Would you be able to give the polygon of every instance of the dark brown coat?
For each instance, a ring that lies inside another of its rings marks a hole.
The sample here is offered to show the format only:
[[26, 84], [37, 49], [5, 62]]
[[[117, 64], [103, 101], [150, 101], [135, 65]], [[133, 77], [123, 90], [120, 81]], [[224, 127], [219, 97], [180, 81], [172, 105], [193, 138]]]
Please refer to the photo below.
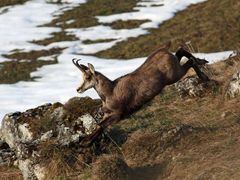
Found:
[[[161, 48], [149, 56], [145, 62], [141, 66], [131, 73], [127, 74], [112, 81], [99, 72], [95, 71], [93, 65], [89, 64], [88, 67], [82, 65], [77, 62], [73, 61], [76, 66], [83, 72], [84, 82], [78, 89], [78, 92], [83, 92], [92, 87], [96, 90], [102, 100], [104, 115], [103, 120], [99, 124], [98, 130], [89, 137], [87, 141], [92, 141], [102, 129], [113, 123], [118, 121], [138, 110], [145, 104], [151, 100], [162, 91], [165, 86], [175, 83], [183, 77], [192, 66], [202, 80], [208, 80], [208, 77], [201, 72], [197, 65], [198, 64], [204, 64], [208, 61], [198, 59], [188, 52], [181, 48], [177, 52], [175, 56], [165, 48]], [[180, 65], [180, 61], [183, 56], [190, 58], [184, 65]]]

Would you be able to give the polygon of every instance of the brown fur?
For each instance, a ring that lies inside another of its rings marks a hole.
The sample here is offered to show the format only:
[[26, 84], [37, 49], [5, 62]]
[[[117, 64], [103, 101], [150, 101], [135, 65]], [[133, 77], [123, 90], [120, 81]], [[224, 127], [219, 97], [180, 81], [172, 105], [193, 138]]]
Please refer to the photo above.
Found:
[[[141, 66], [131, 73], [127, 74], [124, 76], [120, 77], [113, 81], [110, 80], [102, 74], [94, 70], [92, 65], [89, 63], [89, 70], [85, 65], [80, 65], [73, 61], [75, 65], [79, 67], [84, 74], [84, 77], [92, 76], [91, 80], [87, 80], [93, 82], [87, 87], [94, 87], [97, 92], [102, 100], [103, 106], [104, 115], [103, 119], [99, 124], [99, 128], [83, 142], [84, 145], [87, 141], [92, 142], [94, 138], [98, 136], [102, 129], [113, 123], [118, 121], [131, 114], [141, 108], [141, 106], [153, 99], [157, 95], [159, 94], [166, 85], [169, 85], [174, 83], [181, 79], [187, 72], [192, 66], [202, 80], [208, 80], [207, 76], [202, 73], [196, 64], [206, 63], [207, 61], [198, 59], [193, 56], [188, 52], [182, 49], [182, 48], [177, 51], [176, 55], [174, 55], [165, 48], [161, 48], [150, 55], [147, 59]], [[180, 61], [183, 55], [189, 58], [189, 61], [184, 64], [185, 65], [180, 65]], [[79, 92], [83, 92], [81, 89], [87, 90], [81, 85], [78, 89]]]

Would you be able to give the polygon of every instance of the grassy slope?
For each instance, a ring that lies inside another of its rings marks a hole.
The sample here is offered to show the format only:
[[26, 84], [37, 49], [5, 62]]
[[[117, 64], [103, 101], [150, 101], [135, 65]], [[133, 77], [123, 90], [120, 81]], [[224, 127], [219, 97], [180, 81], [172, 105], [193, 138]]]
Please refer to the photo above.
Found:
[[[129, 177], [132, 179], [156, 179], [160, 178], [171, 179], [212, 179], [215, 177], [218, 179], [236, 179], [239, 177], [240, 157], [239, 147], [240, 143], [239, 139], [240, 135], [240, 112], [239, 108], [240, 104], [239, 98], [229, 99], [224, 96], [228, 81], [236, 69], [240, 67], [240, 55], [225, 61], [214, 64], [209, 67], [211, 74], [211, 79], [219, 81], [219, 90], [213, 89], [200, 98], [191, 98], [187, 97], [183, 99], [180, 98], [172, 85], [168, 87], [150, 103], [129, 118], [116, 124], [109, 128], [108, 135], [112, 138], [98, 150], [98, 145], [83, 150], [87, 157], [79, 160], [81, 163], [81, 169], [87, 167], [80, 175], [81, 179], [91, 179], [91, 172], [96, 170], [93, 164], [102, 154], [119, 155], [124, 157], [124, 161], [130, 166]], [[74, 174], [75, 170], [70, 167], [71, 174], [62, 165], [65, 160], [57, 156], [48, 159], [51, 160], [51, 166], [56, 165], [55, 160], [59, 167], [63, 167], [60, 172], [55, 167], [55, 172], [51, 171], [51, 177], [55, 177], [55, 173], [64, 178], [79, 178], [78, 173]], [[82, 112], [81, 106], [85, 107], [87, 112], [96, 110], [92, 103], [84, 104], [79, 104], [72, 101], [64, 106], [66, 110], [75, 115]], [[179, 127], [180, 125], [191, 126], [192, 130], [182, 134], [177, 134], [166, 141], [162, 140], [162, 132], [168, 132], [173, 128]], [[40, 127], [49, 129], [49, 123], [55, 123], [49, 119], [45, 119], [36, 127], [37, 131]], [[98, 169], [106, 168], [104, 172], [114, 173], [102, 164], [103, 167], [98, 167]], [[94, 153], [91, 148], [96, 149]], [[192, 75], [191, 71], [188, 75]]]
[[0, 83], [7, 84], [11, 84], [15, 83], [19, 81], [25, 80], [26, 81], [31, 81], [35, 79], [30, 76], [30, 74], [31, 72], [36, 71], [36, 70], [44, 65], [47, 65], [57, 63], [57, 60], [53, 61], [49, 61], [37, 60], [38, 61], [23, 62], [15, 61], [0, 63], [0, 65], [3, 64], [4, 64], [2, 68], [0, 70]]
[[[170, 40], [173, 42], [172, 49], [175, 50], [180, 43], [190, 41], [196, 50], [205, 52], [227, 50], [235, 49], [239, 47], [240, 31], [239, 32], [240, 26], [239, 22], [240, 14], [238, 10], [240, 5], [236, 0], [221, 0], [220, 2], [216, 0], [210, 0], [201, 4], [193, 5], [186, 10], [177, 13], [175, 17], [170, 20], [165, 22], [157, 29], [150, 29], [150, 34], [141, 36], [137, 38], [130, 38], [126, 41], [118, 43], [117, 45], [107, 50], [95, 54], [100, 57], [111, 58], [132, 58], [146, 56], [160, 46]], [[44, 45], [48, 45], [54, 42], [65, 41], [73, 41], [78, 39], [74, 36], [66, 33], [65, 28], [80, 28], [92, 26], [99, 24], [94, 16], [101, 15], [107, 15], [117, 13], [132, 11], [134, 6], [136, 6], [137, 0], [125, 0], [117, 3], [113, 0], [90, 0], [87, 3], [68, 11], [61, 15], [45, 26], [61, 27], [62, 31], [58, 33], [53, 33], [52, 37], [37, 41], [33, 41], [33, 43]], [[0, 80], [0, 83], [15, 82], [22, 80], [30, 80], [30, 73], [40, 65], [32, 62], [37, 57], [44, 56], [47, 52], [40, 51], [38, 52], [31, 52], [27, 53], [15, 52], [11, 55], [5, 55], [10, 59], [18, 57], [31, 60], [29, 67], [33, 66], [36, 68], [26, 68], [29, 66], [21, 66], [27, 69], [25, 69], [28, 75], [20, 76], [16, 77], [9, 68], [9, 63], [2, 63], [3, 69], [1, 69], [2, 79], [6, 79], [4, 81]], [[131, 20], [133, 21], [117, 21], [110, 24], [113, 28], [133, 28], [138, 26], [145, 21]], [[108, 40], [101, 40], [94, 41], [85, 41], [85, 44], [109, 41]], [[21, 1], [1, 1], [1, 3], [12, 2], [17, 3]], [[18, 68], [16, 69], [21, 71], [14, 73], [19, 75], [24, 69]], [[48, 54], [59, 54], [61, 51], [54, 53], [51, 49]], [[53, 62], [49, 61], [49, 65]], [[74, 20], [73, 21], [69, 23], [70, 20]]]
[[[225, 90], [228, 84], [228, 81], [234, 72], [236, 67], [240, 67], [240, 56], [228, 60], [227, 61], [214, 64], [210, 67], [212, 74], [211, 79], [219, 81], [219, 91], [214, 89], [200, 98], [188, 98], [181, 99], [178, 95], [175, 89], [171, 87], [167, 87], [163, 93], [155, 98], [151, 103], [128, 119], [119, 123], [115, 128], [119, 128], [119, 132], [128, 132], [128, 138], [125, 144], [122, 145], [122, 152], [128, 165], [134, 169], [131, 175], [133, 179], [154, 179], [158, 178], [175, 179], [191, 179], [195, 178], [200, 179], [204, 178], [211, 179], [215, 177], [218, 179], [236, 179], [240, 175], [239, 171], [240, 163], [240, 154], [238, 150], [240, 143], [239, 139], [240, 135], [239, 131], [240, 125], [240, 112], [239, 108], [240, 104], [239, 98], [229, 99], [224, 96]], [[194, 130], [181, 138], [176, 142], [170, 142], [170, 144], [161, 146], [161, 138], [157, 136], [158, 132], [176, 127], [182, 124], [192, 126]], [[118, 137], [115, 141], [118, 142]]]
[[11, 5], [22, 4], [27, 1], [29, 0], [1, 0], [0, 3], [0, 7], [8, 6]]
[[[239, 139], [240, 135], [240, 112], [239, 108], [240, 104], [239, 97], [232, 99], [225, 98], [225, 90], [232, 75], [235, 71], [236, 67], [240, 68], [240, 55], [215, 64], [208, 67], [211, 74], [211, 79], [218, 81], [219, 85], [218, 89], [213, 88], [200, 98], [192, 98], [186, 97], [183, 99], [179, 97], [176, 89], [172, 86], [165, 88], [164, 92], [154, 98], [155, 99], [129, 118], [119, 122], [111, 127], [107, 135], [111, 137], [110, 145], [105, 145], [105, 153], [112, 155], [118, 154], [127, 164], [131, 168], [128, 172], [129, 179], [133, 180], [158, 179], [238, 179], [240, 172], [240, 154], [239, 147], [240, 143]], [[115, 162], [109, 163], [100, 162], [91, 164], [88, 160], [90, 166], [85, 169], [80, 177], [83, 179], [89, 179], [99, 177], [109, 177], [109, 179], [116, 179], [115, 173], [119, 172], [114, 165]], [[190, 130], [180, 133], [171, 136], [172, 130], [182, 126], [191, 127]], [[93, 161], [100, 160], [102, 156], [98, 154]], [[164, 139], [163, 132], [167, 133], [169, 138]], [[191, 71], [187, 76], [194, 75]], [[119, 164], [118, 168], [122, 168]]]
[[[137, 0], [123, 0], [119, 1], [109, 0], [90, 0], [86, 3], [80, 6], [67, 11], [63, 14], [58, 17], [58, 18], [55, 19], [50, 23], [46, 25], [51, 26], [58, 26], [64, 28], [82, 28], [87, 27], [94, 26], [99, 24], [96, 17], [94, 16], [103, 15], [108, 15], [126, 12], [132, 11], [135, 6], [136, 6]], [[73, 22], [69, 23], [67, 22], [70, 21], [75, 20]]]
[[0, 69], [0, 84], [8, 84], [15, 83], [22, 80], [28, 81], [33, 80], [30, 75], [31, 72], [36, 71], [36, 69], [43, 66], [43, 65], [47, 65], [57, 63], [57, 60], [49, 60], [45, 61], [37, 60], [37, 59], [42, 57], [45, 56], [55, 55], [56, 56], [63, 50], [59, 48], [52, 48], [54, 49], [46, 50], [33, 51], [27, 52], [23, 52], [15, 51], [10, 54], [4, 55], [5, 57], [14, 60], [12, 61], [11, 61], [0, 63], [1, 68]]
[[20, 170], [16, 168], [12, 167], [0, 166], [0, 171], [1, 179], [4, 180], [23, 180], [23, 178]]
[[[218, 80], [221, 86], [221, 91], [217, 91], [200, 98], [191, 98], [181, 99], [177, 96], [177, 92], [172, 88], [167, 88], [161, 95], [156, 97], [153, 101], [131, 117], [114, 126], [111, 130], [111, 136], [121, 147], [121, 153], [125, 155], [125, 160], [133, 170], [130, 176], [134, 179], [158, 178], [175, 179], [191, 179], [195, 178], [204, 179], [209, 179], [213, 178], [222, 179], [236, 179], [239, 177], [240, 157], [239, 151], [240, 123], [239, 99], [227, 99], [223, 97], [224, 90], [229, 79], [234, 71], [236, 65], [230, 60], [212, 65], [213, 70], [213, 74], [212, 78]], [[240, 3], [232, 0], [226, 1], [209, 0], [205, 3], [198, 5], [191, 6], [191, 8], [179, 13], [171, 21], [167, 21], [161, 26], [171, 30], [166, 31], [160, 29], [151, 30], [151, 35], [146, 35], [139, 38], [131, 38], [129, 41], [122, 43], [108, 51], [99, 54], [100, 56], [111, 57], [131, 57], [146, 56], [151, 51], [161, 44], [167, 41], [169, 38], [176, 37], [176, 40], [170, 39], [174, 42], [178, 42], [178, 38], [184, 35], [191, 37], [192, 43], [199, 47], [200, 50], [208, 51], [217, 50], [222, 50], [225, 43], [229, 45], [233, 50], [237, 46], [239, 35], [236, 31], [240, 24], [235, 22], [239, 17], [239, 11], [236, 9]], [[182, 138], [174, 144], [170, 144], [164, 149], [159, 149], [155, 143], [157, 141], [152, 141], [154, 133], [172, 128], [180, 124], [186, 124], [195, 127], [197, 130]], [[20, 59], [24, 58], [32, 60], [39, 57], [35, 51], [32, 56], [31, 54], [16, 54], [10, 57], [15, 58], [21, 55]], [[194, 35], [196, 29], [195, 25], [204, 32], [202, 36]], [[64, 22], [72, 18], [69, 17], [58, 22]], [[114, 144], [111, 145], [115, 147], [112, 152], [119, 151]], [[128, 51], [129, 45], [135, 51]], [[236, 57], [234, 61], [239, 62], [240, 57]], [[189, 23], [191, 19], [196, 19], [196, 22]], [[81, 26], [73, 23], [70, 27]], [[126, 143], [125, 133], [129, 136]], [[49, 42], [55, 42], [54, 36]], [[204, 44], [195, 43], [195, 39]], [[195, 14], [201, 15], [197, 19]], [[88, 167], [87, 174], [91, 174]], [[7, 172], [5, 169], [0, 174]], [[173, 43], [174, 49], [177, 43]], [[186, 21], [189, 26], [184, 25]], [[234, 23], [235, 27], [230, 28]], [[47, 42], [40, 42], [47, 45]], [[118, 51], [114, 50], [118, 46]], [[106, 55], [107, 52], [112, 55]]]
[[127, 41], [121, 42], [109, 49], [96, 54], [97, 56], [107, 58], [121, 58], [126, 59], [146, 56], [153, 51], [168, 41], [172, 41], [174, 51], [181, 43], [190, 41], [200, 52], [211, 52], [235, 49], [240, 46], [239, 42], [240, 38], [240, 10], [240, 3], [236, 0], [209, 0], [203, 3], [190, 6], [189, 8], [176, 14], [175, 17], [161, 24], [158, 29], [149, 29], [150, 34], [141, 36], [136, 38], [129, 38]]
[[125, 21], [121, 20], [117, 20], [119, 21], [115, 21], [111, 23], [105, 25], [111, 26], [111, 28], [116, 29], [130, 29], [137, 28], [142, 24], [147, 22], [150, 20], [127, 20]]

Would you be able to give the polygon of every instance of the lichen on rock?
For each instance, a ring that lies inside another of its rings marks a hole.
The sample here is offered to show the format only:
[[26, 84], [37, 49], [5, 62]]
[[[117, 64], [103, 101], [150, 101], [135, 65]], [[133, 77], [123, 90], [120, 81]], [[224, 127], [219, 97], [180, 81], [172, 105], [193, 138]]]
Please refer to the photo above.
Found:
[[[22, 172], [24, 179], [45, 179], [47, 171], [42, 170], [46, 168], [48, 162], [50, 162], [52, 158], [58, 154], [65, 160], [70, 155], [78, 154], [82, 149], [77, 145], [81, 139], [91, 133], [95, 129], [97, 120], [98, 122], [100, 120], [95, 117], [102, 117], [98, 115], [100, 106], [99, 100], [94, 100], [90, 98], [80, 98], [76, 97], [71, 99], [64, 105], [60, 103], [48, 104], [50, 103], [22, 112], [17, 112], [8, 114], [3, 118], [0, 133], [1, 135], [0, 146], [7, 145], [7, 149], [0, 149], [0, 163], [10, 160], [15, 161], [15, 163]], [[75, 148], [67, 148], [72, 145]], [[7, 156], [11, 154], [11, 158]]]
[[233, 98], [240, 95], [240, 71], [237, 71], [237, 72], [233, 74], [232, 79], [230, 81], [226, 94], [228, 97]]
[[218, 90], [218, 85], [217, 81], [212, 80], [208, 81], [205, 82], [200, 79], [196, 76], [192, 77], [186, 77], [185, 79], [181, 80], [176, 83], [175, 82], [175, 87], [177, 90], [181, 98], [188, 96], [193, 97], [201, 97], [205, 94], [211, 92], [209, 93], [213, 93]]

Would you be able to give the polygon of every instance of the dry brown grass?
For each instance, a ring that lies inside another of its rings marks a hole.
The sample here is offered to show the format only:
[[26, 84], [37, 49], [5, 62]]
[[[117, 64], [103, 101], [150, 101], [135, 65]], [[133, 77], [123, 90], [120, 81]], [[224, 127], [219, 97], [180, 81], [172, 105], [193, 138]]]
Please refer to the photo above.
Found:
[[[109, 0], [90, 0], [85, 3], [75, 8], [66, 11], [58, 17], [54, 19], [51, 23], [47, 24], [47, 26], [56, 26], [64, 28], [62, 29], [69, 28], [82, 28], [87, 27], [94, 26], [99, 24], [97, 20], [96, 16], [102, 15], [106, 15], [115, 14], [126, 12], [133, 11], [133, 8], [136, 6], [137, 0], [123, 0], [119, 1]], [[70, 20], [74, 20], [73, 22], [69, 23], [67, 22]]]
[[31, 77], [31, 72], [36, 71], [36, 70], [44, 65], [47, 65], [57, 63], [57, 60], [52, 61], [52, 60], [47, 61], [37, 60], [39, 61], [34, 60], [32, 61], [27, 61], [23, 62], [15, 61], [11, 61], [0, 63], [0, 66], [2, 66], [0, 70], [0, 84], [11, 84], [15, 83], [19, 81], [32, 81], [39, 77]]
[[128, 20], [126, 21], [120, 20], [112, 22], [113, 23], [105, 24], [110, 26], [114, 29], [130, 29], [137, 28], [142, 24], [150, 21], [146, 19], [147, 20]]
[[93, 167], [91, 180], [126, 180], [128, 177], [129, 172], [129, 168], [122, 158], [116, 155], [103, 155], [92, 165]]
[[65, 31], [63, 30], [59, 32], [55, 32], [51, 34], [51, 37], [41, 40], [35, 40], [31, 42], [37, 44], [41, 45], [46, 46], [52, 43], [66, 41], [73, 41], [78, 40], [76, 36], [71, 34], [69, 34]]
[[[15, 83], [22, 80], [23, 81], [32, 81], [37, 77], [31, 77], [31, 72], [38, 70], [36, 69], [45, 65], [53, 64], [57, 63], [57, 55], [63, 50], [60, 48], [51, 48], [53, 49], [45, 50], [33, 51], [27, 52], [23, 52], [20, 50], [15, 50], [11, 52], [8, 54], [3, 55], [3, 56], [12, 60], [13, 61], [4, 62], [0, 63], [1, 68], [0, 69], [0, 84], [8, 84]], [[37, 59], [45, 56], [54, 56], [53, 59], [49, 57], [49, 60], [38, 60], [40, 59]]]
[[3, 180], [23, 180], [23, 178], [20, 170], [14, 167], [2, 166], [0, 166], [0, 179]]
[[47, 180], [58, 179], [77, 179], [78, 176], [86, 166], [86, 164], [81, 160], [81, 156], [78, 156], [75, 152], [75, 155], [73, 152], [66, 149], [57, 149], [59, 150], [53, 152], [49, 159], [44, 162], [46, 169], [46, 175], [45, 179]]
[[85, 114], [86, 113], [88, 113], [92, 115], [96, 114], [97, 110], [101, 107], [101, 101], [99, 100], [94, 100], [88, 97], [78, 98], [80, 97], [73, 97], [75, 98], [71, 98], [64, 106], [64, 110], [65, 109], [67, 113], [76, 117], [79, 117]]
[[54, 55], [56, 54], [60, 54], [60, 52], [64, 49], [60, 48], [54, 48], [47, 50], [43, 50], [35, 51], [35, 50], [28, 52], [21, 52], [21, 50], [15, 50], [13, 51], [9, 54], [2, 55], [5, 57], [10, 59], [19, 60], [36, 60], [41, 57], [46, 56]]
[[0, 7], [9, 6], [11, 5], [22, 4], [27, 1], [29, 0], [1, 0], [0, 3]]
[[[238, 150], [240, 143], [239, 139], [240, 135], [240, 112], [239, 108], [240, 104], [239, 98], [228, 99], [224, 94], [229, 79], [235, 71], [240, 61], [239, 55], [226, 60], [209, 66], [211, 70], [212, 74], [211, 78], [218, 81], [220, 86], [218, 91], [213, 90], [200, 98], [180, 98], [173, 86], [169, 86], [163, 93], [155, 98], [155, 99], [129, 118], [116, 124], [107, 132], [105, 132], [105, 138], [100, 140], [91, 148], [83, 149], [81, 153], [74, 151], [74, 147], [69, 149], [59, 148], [52, 142], [45, 142], [42, 146], [44, 157], [40, 162], [47, 164], [48, 175], [45, 179], [89, 179], [93, 178], [97, 179], [124, 179], [122, 172], [126, 172], [129, 176], [125, 178], [142, 180], [143, 179], [215, 179], [236, 179], [239, 175], [240, 159], [240, 154]], [[80, 103], [78, 98], [72, 98], [64, 107], [66, 111], [70, 116], [75, 115], [80, 116], [85, 112], [94, 113], [101, 103], [87, 98], [83, 99]], [[192, 130], [171, 135], [164, 138], [164, 134], [183, 125], [187, 127], [192, 127]], [[52, 127], [46, 122], [53, 122], [47, 117], [48, 121], [44, 122], [38, 127]], [[57, 104], [51, 108], [56, 108], [63, 105]], [[83, 109], [78, 107], [84, 107], [85, 103], [89, 104]]]

